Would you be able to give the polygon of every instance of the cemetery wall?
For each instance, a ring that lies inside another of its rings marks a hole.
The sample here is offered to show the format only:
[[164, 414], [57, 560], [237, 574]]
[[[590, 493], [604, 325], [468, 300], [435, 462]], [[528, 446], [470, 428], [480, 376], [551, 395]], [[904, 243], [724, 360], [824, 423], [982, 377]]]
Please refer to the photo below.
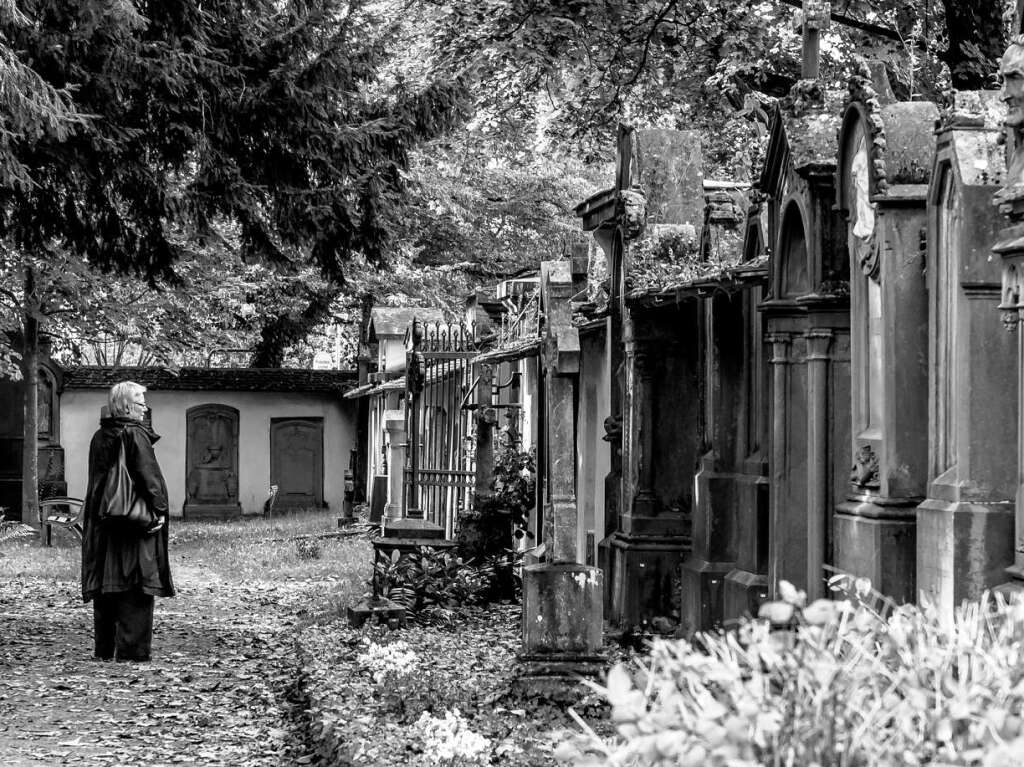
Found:
[[[355, 404], [332, 393], [198, 391], [171, 391], [149, 390], [146, 399], [153, 412], [153, 428], [162, 437], [156, 446], [156, 453], [168, 485], [169, 501], [172, 516], [181, 516], [186, 494], [186, 415], [189, 408], [210, 404], [226, 405], [239, 411], [238, 458], [238, 499], [244, 514], [261, 514], [270, 483], [271, 461], [271, 418], [323, 418], [323, 498], [329, 508], [341, 511], [344, 491], [344, 470], [349, 466], [350, 450], [355, 444]], [[69, 496], [82, 497], [86, 491], [88, 446], [98, 423], [100, 408], [106, 404], [107, 392], [103, 390], [71, 390], [64, 391], [61, 398], [61, 440], [66, 456], [66, 474]]]

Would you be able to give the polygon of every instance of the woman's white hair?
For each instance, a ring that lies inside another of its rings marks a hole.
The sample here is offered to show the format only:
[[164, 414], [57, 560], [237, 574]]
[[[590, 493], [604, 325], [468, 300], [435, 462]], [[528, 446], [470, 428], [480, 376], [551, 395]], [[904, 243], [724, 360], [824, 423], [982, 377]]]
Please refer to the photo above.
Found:
[[146, 387], [132, 381], [123, 381], [114, 385], [110, 390], [108, 398], [109, 414], [114, 417], [131, 417], [131, 406], [134, 402], [134, 398], [137, 393], [143, 393], [147, 391]]

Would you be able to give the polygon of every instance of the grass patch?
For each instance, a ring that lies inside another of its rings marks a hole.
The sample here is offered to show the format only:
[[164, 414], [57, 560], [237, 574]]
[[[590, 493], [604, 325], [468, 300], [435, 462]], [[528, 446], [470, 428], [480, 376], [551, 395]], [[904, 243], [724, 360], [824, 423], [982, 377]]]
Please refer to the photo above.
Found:
[[[266, 519], [261, 517], [223, 522], [200, 522], [171, 519], [169, 544], [172, 574], [196, 571], [212, 580], [241, 585], [282, 583], [295, 584], [320, 582], [329, 587], [328, 611], [356, 601], [362, 594], [372, 569], [372, 547], [365, 538], [329, 538], [305, 542], [295, 537], [329, 533], [338, 529], [335, 512], [311, 511]], [[35, 540], [9, 541], [0, 548], [0, 579], [35, 578], [56, 581], [78, 580], [80, 576], [80, 549], [77, 540], [55, 529], [53, 547], [45, 547]]]

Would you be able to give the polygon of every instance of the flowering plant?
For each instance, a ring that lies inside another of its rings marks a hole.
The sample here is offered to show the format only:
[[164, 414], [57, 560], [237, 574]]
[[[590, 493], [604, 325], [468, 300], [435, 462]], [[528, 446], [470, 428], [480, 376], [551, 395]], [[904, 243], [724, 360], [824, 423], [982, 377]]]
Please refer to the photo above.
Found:
[[385, 644], [370, 643], [366, 651], [357, 656], [357, 661], [369, 670], [377, 683], [381, 683], [388, 675], [402, 676], [410, 673], [415, 670], [418, 664], [418, 657], [416, 653], [410, 650], [407, 644], [401, 640]]
[[1024, 763], [1024, 599], [987, 595], [981, 602], [966, 603], [949, 616], [931, 604], [898, 606], [872, 590], [868, 582], [839, 574], [830, 583], [845, 599], [806, 601], [806, 595], [789, 584], [780, 584], [780, 601], [763, 606], [758, 620], [746, 620], [735, 633], [697, 635], [692, 642], [655, 640], [649, 662], [631, 670], [621, 665], [611, 669], [605, 686], [594, 685], [610, 702], [618, 736], [606, 742], [584, 726], [582, 734], [556, 747], [556, 758], [577, 765], [698, 765], [748, 767], [762, 765], [858, 767], [870, 765], [977, 765], [989, 767]]
[[488, 765], [491, 746], [489, 739], [471, 730], [457, 708], [446, 712], [444, 718], [437, 718], [424, 711], [414, 726], [423, 740], [423, 753], [428, 764], [449, 765]]

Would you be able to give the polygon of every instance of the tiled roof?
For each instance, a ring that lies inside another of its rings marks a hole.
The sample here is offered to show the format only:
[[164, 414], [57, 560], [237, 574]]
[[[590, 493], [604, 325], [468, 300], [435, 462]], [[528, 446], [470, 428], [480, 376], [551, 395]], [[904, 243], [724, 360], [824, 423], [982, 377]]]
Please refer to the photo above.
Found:
[[132, 380], [153, 390], [301, 392], [344, 392], [357, 383], [357, 373], [353, 370], [320, 370], [281, 368], [181, 368], [176, 373], [162, 368], [143, 367], [76, 366], [63, 369], [63, 384], [65, 389], [107, 389], [119, 381]]

